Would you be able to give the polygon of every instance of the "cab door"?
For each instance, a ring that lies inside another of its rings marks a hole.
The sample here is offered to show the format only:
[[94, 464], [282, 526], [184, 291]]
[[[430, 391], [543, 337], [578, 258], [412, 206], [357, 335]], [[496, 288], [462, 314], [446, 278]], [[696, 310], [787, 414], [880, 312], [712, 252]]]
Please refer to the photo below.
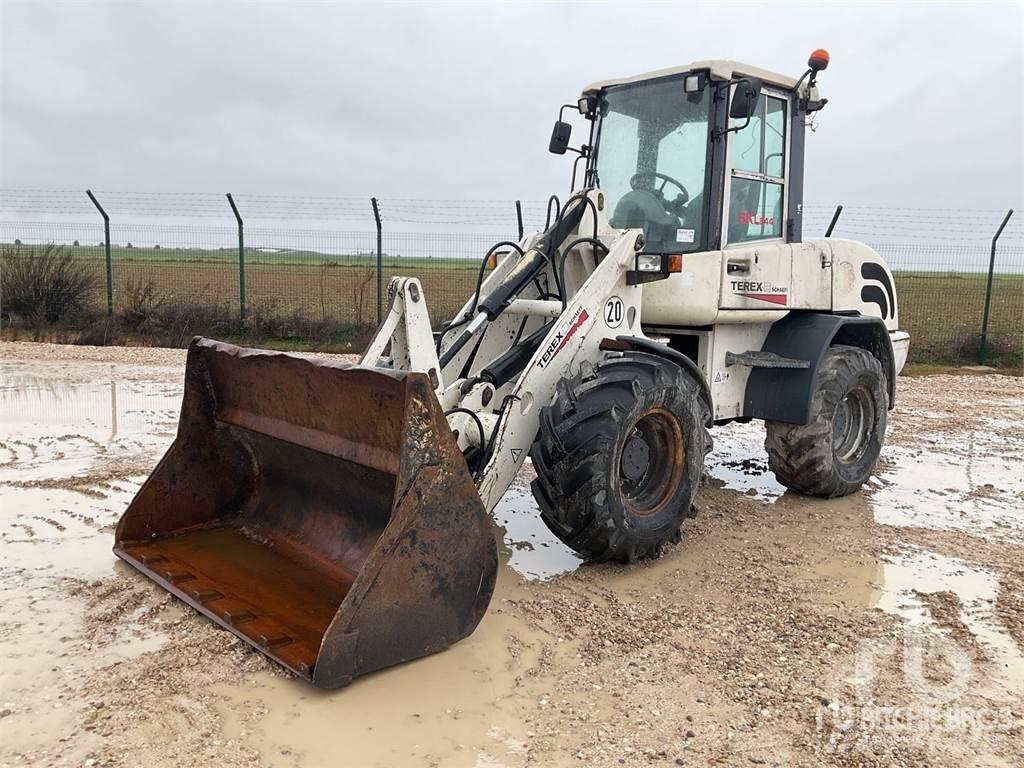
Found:
[[791, 305], [793, 248], [785, 241], [786, 183], [789, 144], [788, 119], [791, 105], [788, 93], [764, 87], [750, 121], [730, 121], [730, 129], [726, 153], [727, 172], [724, 198], [722, 230], [724, 240], [720, 305], [722, 309], [787, 310]]
[[781, 242], [766, 242], [742, 247], [728, 248], [724, 251], [721, 291], [719, 306], [723, 309], [785, 310], [791, 306], [792, 264], [792, 246]]

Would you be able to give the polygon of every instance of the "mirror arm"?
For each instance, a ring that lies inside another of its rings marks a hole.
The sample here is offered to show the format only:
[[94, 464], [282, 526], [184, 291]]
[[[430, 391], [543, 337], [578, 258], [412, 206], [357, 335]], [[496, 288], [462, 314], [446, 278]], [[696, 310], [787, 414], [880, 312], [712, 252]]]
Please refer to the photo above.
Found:
[[744, 130], [749, 124], [752, 117], [748, 116], [743, 124], [735, 126], [731, 128], [721, 129], [714, 129], [712, 136], [713, 140], [718, 140], [729, 132], [734, 132]]

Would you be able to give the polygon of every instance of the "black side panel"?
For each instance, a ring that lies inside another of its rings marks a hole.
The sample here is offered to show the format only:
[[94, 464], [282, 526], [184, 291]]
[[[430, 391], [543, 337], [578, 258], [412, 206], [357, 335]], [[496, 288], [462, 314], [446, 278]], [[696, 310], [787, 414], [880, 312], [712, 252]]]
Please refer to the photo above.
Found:
[[[888, 300], [887, 306], [889, 311], [883, 312], [883, 317], [887, 319], [896, 315], [896, 299], [894, 290], [888, 273], [880, 264], [873, 262], [864, 262], [861, 266], [861, 276], [866, 280], [871, 280], [879, 282], [883, 287]], [[863, 298], [865, 302], [873, 301], [875, 300]], [[875, 302], [880, 304], [882, 307], [882, 302]], [[875, 292], [880, 289], [874, 288]]]
[[861, 299], [863, 303], [868, 304], [874, 303], [878, 306], [880, 315], [884, 317], [890, 317], [890, 306], [886, 294], [878, 287], [874, 285], [864, 285], [861, 289]]
[[887, 376], [891, 409], [894, 399], [894, 367], [892, 350], [887, 329], [879, 318], [856, 315], [837, 315], [808, 312], [794, 312], [773, 325], [762, 349], [785, 357], [807, 360], [812, 364], [807, 369], [779, 368], [754, 368], [747, 382], [744, 405], [744, 416], [754, 418], [797, 424], [807, 424], [817, 370], [827, 348], [835, 342], [865, 348], [881, 361]]

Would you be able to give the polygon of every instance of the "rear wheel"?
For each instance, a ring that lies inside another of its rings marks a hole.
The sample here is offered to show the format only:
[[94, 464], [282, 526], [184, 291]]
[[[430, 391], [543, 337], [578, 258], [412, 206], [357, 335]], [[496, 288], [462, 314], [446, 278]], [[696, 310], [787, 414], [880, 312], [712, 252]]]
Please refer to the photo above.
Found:
[[827, 351], [818, 371], [811, 405], [810, 420], [805, 426], [768, 421], [765, 446], [769, 455], [769, 465], [779, 482], [791, 489], [805, 494], [830, 498], [847, 495], [858, 490], [868, 478], [878, 458], [884, 438], [887, 420], [888, 398], [885, 374], [879, 361], [865, 349], [837, 344]]
[[706, 426], [709, 414], [696, 383], [677, 365], [649, 354], [633, 353], [606, 359], [595, 367], [586, 365], [579, 375], [559, 382], [554, 403], [541, 411], [539, 432], [530, 454], [538, 476], [531, 485], [546, 524], [562, 541], [589, 559], [626, 561], [655, 556], [664, 541], [678, 541], [681, 522], [691, 511], [702, 473], [704, 457], [712, 444]]

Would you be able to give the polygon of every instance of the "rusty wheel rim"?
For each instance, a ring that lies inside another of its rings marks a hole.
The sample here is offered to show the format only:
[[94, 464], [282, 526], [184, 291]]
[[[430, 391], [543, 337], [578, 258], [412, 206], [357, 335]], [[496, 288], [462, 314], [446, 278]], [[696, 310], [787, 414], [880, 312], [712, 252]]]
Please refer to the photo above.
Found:
[[676, 417], [670, 412], [662, 408], [655, 408], [642, 413], [630, 428], [619, 456], [619, 484], [621, 496], [626, 509], [635, 515], [648, 516], [657, 513], [669, 502], [681, 482], [685, 453], [682, 429]]

